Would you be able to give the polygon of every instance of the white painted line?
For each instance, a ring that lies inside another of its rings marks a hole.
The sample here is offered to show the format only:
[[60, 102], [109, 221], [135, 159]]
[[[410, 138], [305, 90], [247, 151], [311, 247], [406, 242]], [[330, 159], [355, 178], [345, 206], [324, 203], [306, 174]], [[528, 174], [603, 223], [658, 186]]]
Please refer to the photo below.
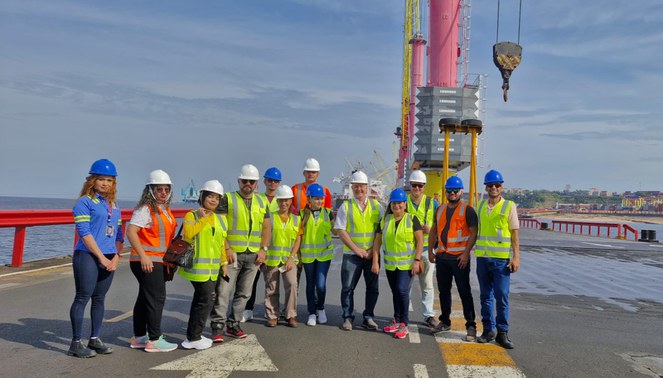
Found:
[[[464, 319], [464, 315], [462, 310], [452, 310], [450, 314], [450, 318], [460, 319]], [[457, 301], [460, 301], [460, 299], [457, 299]]]
[[428, 372], [427, 371], [426, 365], [420, 364], [415, 364], [413, 365], [414, 373], [414, 377], [417, 378], [428, 378], [429, 376]]
[[66, 263], [68, 264], [64, 264], [47, 267], [36, 269], [22, 271], [4, 274], [0, 276], [0, 278], [29, 273], [47, 270], [63, 267], [72, 265], [72, 263]]
[[0, 285], [0, 289], [2, 289], [17, 286], [21, 284], [17, 283], [9, 282], [11, 283], [1, 284]]
[[223, 345], [214, 346], [208, 349], [196, 352], [184, 357], [150, 368], [154, 370], [191, 371], [186, 377], [228, 377], [234, 371], [247, 371], [251, 372], [262, 371], [274, 372], [278, 370], [269, 357], [264, 349], [258, 341], [255, 335], [250, 335], [244, 339], [226, 341]]
[[649, 244], [650, 247], [663, 247], [663, 244]]
[[583, 241], [582, 243], [595, 246], [611, 248], [618, 248], [614, 246], [609, 244], [602, 244], [589, 242], [585, 242]]
[[421, 343], [421, 341], [418, 326], [410, 324], [408, 327], [409, 331], [409, 342], [412, 343]]
[[465, 343], [464, 339], [466, 334], [462, 332], [449, 331], [447, 332], [440, 332], [435, 335], [436, 342], [439, 344], [442, 343]]
[[414, 311], [413, 308], [412, 303], [410, 300], [408, 310], [409, 312], [413, 312]]
[[133, 311], [131, 310], [127, 312], [110, 319], [107, 319], [103, 322], [109, 323], [118, 322], [122, 320], [126, 319], [132, 316], [133, 315]]
[[526, 377], [523, 372], [516, 368], [504, 366], [491, 366], [469, 365], [448, 365], [447, 368], [448, 375], [455, 378], [476, 377], [489, 377], [512, 378], [519, 378]]

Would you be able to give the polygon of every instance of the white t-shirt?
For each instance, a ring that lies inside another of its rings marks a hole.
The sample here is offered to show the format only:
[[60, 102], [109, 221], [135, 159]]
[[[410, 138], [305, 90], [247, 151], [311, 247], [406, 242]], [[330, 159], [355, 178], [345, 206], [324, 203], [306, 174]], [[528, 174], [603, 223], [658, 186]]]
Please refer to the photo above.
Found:
[[[143, 228], [149, 228], [153, 227], [152, 220], [148, 206], [146, 204], [140, 208], [134, 211], [131, 219], [129, 223], [137, 226]], [[172, 223], [172, 220], [169, 215], [166, 209], [165, 205], [157, 205], [164, 213], [170, 222]]]

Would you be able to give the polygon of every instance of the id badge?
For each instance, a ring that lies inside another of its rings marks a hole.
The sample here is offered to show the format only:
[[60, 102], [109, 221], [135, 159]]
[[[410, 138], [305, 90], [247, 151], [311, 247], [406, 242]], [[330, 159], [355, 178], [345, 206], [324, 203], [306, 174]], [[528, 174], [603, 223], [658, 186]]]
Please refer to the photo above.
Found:
[[114, 226], [110, 225], [107, 225], [106, 230], [106, 236], [108, 237], [112, 237], [114, 233]]

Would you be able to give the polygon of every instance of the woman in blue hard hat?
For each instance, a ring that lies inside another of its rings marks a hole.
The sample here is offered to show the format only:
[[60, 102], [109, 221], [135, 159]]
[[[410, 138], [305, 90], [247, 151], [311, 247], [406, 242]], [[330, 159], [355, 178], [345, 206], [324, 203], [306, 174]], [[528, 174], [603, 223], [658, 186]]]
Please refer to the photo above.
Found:
[[175, 268], [163, 264], [163, 260], [167, 247], [175, 235], [177, 224], [176, 220], [170, 209], [171, 191], [172, 183], [168, 174], [162, 170], [155, 170], [150, 173], [139, 202], [136, 206], [126, 232], [127, 238], [132, 246], [130, 258], [130, 268], [139, 283], [139, 291], [133, 310], [133, 323], [134, 335], [130, 341], [130, 347], [134, 349], [143, 349], [147, 352], [167, 352], [177, 349], [177, 344], [167, 342], [163, 337], [161, 330], [161, 319], [166, 297], [166, 281], [173, 278], [169, 269]]
[[210, 180], [205, 183], [199, 192], [199, 209], [188, 212], [183, 221], [183, 236], [185, 240], [193, 243], [195, 249], [193, 267], [179, 269], [179, 274], [192, 283], [194, 290], [186, 333], [187, 337], [181, 344], [183, 348], [202, 350], [212, 346], [213, 341], [201, 334], [206, 324], [214, 303], [216, 282], [219, 278], [219, 274], [227, 278], [227, 262], [225, 248], [227, 233], [227, 224], [225, 215], [218, 215], [214, 213], [224, 195], [224, 188], [218, 180]]
[[376, 231], [373, 247], [373, 258], [372, 273], [379, 274], [379, 253], [381, 246], [384, 254], [384, 262], [387, 278], [392, 292], [394, 312], [393, 323], [383, 328], [385, 333], [393, 333], [395, 338], [404, 339], [408, 334], [409, 317], [408, 313], [410, 288], [413, 276], [421, 273], [423, 269], [421, 257], [423, 249], [423, 231], [417, 217], [406, 212], [407, 194], [401, 189], [394, 189], [390, 195], [390, 204]]
[[[100, 159], [93, 163], [73, 210], [77, 234], [79, 238], [73, 255], [72, 262], [76, 292], [70, 311], [73, 336], [67, 355], [84, 358], [92, 357], [98, 354], [108, 354], [113, 351], [111, 347], [103, 343], [99, 337], [104, 314], [104, 306], [105, 296], [109, 289], [119, 260], [119, 253], [124, 243], [121, 226], [121, 213], [116, 204], [116, 181], [117, 171], [115, 165], [107, 159]], [[82, 332], [85, 307], [90, 300], [92, 301], [90, 312], [91, 316], [91, 333], [87, 348], [82, 341]]]
[[314, 326], [318, 323], [323, 324], [328, 323], [325, 311], [326, 285], [327, 276], [333, 256], [334, 249], [331, 236], [332, 224], [332, 214], [330, 209], [324, 208], [325, 192], [321, 185], [315, 183], [308, 186], [306, 193], [308, 199], [308, 203], [301, 213], [302, 218], [300, 232], [302, 239], [300, 250], [301, 260], [306, 276], [306, 294], [308, 315], [307, 326]]

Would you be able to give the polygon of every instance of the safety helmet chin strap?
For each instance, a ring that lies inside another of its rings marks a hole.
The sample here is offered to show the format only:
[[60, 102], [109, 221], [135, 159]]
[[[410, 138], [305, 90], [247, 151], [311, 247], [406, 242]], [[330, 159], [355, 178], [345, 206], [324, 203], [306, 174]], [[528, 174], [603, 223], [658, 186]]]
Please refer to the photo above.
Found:
[[[150, 193], [153, 198], [155, 201], [157, 200], [155, 195], [154, 192], [154, 187], [157, 185], [149, 184], [148, 183]], [[170, 192], [168, 193], [168, 197], [166, 198], [165, 203], [167, 203], [170, 199], [172, 195], [172, 185], [169, 185], [171, 188]]]

